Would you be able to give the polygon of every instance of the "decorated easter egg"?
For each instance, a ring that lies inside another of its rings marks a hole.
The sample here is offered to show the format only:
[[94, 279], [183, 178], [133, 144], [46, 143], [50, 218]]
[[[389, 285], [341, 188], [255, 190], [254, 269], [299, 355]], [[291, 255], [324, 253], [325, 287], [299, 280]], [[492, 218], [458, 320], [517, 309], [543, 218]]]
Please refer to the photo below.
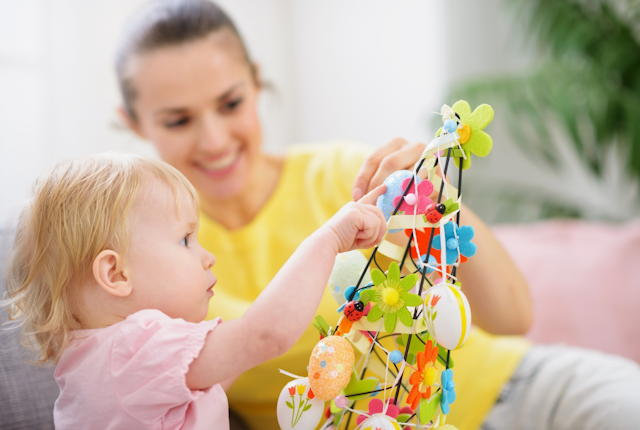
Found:
[[401, 430], [401, 429], [396, 420], [386, 415], [379, 414], [372, 415], [361, 423], [359, 428], [366, 429], [394, 430]]
[[[402, 187], [402, 183], [405, 179], [413, 176], [413, 172], [406, 170], [401, 170], [393, 173], [386, 178], [384, 182], [387, 186], [386, 192], [377, 198], [376, 206], [381, 209], [387, 221], [388, 221], [395, 208], [394, 200], [397, 196], [401, 196], [404, 190]], [[401, 229], [394, 229], [389, 232], [393, 233], [401, 231]]]
[[291, 381], [284, 387], [279, 396], [277, 404], [277, 418], [281, 429], [287, 430], [298, 429], [302, 430], [309, 429], [314, 429], [321, 420], [324, 410], [324, 402], [316, 397], [311, 387], [308, 378], [302, 378]]
[[[342, 305], [346, 301], [344, 294], [346, 288], [357, 283], [366, 265], [368, 260], [361, 252], [356, 250], [342, 253], [336, 256], [335, 262], [328, 283], [328, 287], [331, 293], [338, 305]], [[371, 277], [368, 269], [360, 285], [363, 286], [371, 282]]]
[[428, 330], [438, 343], [447, 349], [452, 350], [460, 348], [464, 343], [470, 330], [471, 324], [471, 313], [468, 301], [464, 293], [456, 286], [452, 286], [444, 284], [438, 284], [428, 290], [425, 299], [425, 312], [423, 312], [424, 320]]
[[329, 336], [322, 339], [314, 348], [311, 355], [308, 369], [310, 385], [314, 393], [319, 399], [324, 401], [332, 399], [339, 395], [342, 390], [347, 386], [351, 378], [352, 368], [355, 361], [355, 355], [352, 346], [347, 340], [342, 337], [336, 336]]

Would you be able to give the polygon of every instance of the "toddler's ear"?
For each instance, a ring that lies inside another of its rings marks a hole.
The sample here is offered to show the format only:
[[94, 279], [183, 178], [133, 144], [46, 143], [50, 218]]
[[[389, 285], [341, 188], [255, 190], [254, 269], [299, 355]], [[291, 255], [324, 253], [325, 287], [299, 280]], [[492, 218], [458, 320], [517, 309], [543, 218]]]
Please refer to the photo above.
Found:
[[118, 253], [112, 250], [104, 250], [98, 254], [93, 263], [93, 276], [99, 286], [108, 293], [117, 297], [126, 297], [130, 295], [132, 291], [132, 285], [124, 269], [122, 258]]

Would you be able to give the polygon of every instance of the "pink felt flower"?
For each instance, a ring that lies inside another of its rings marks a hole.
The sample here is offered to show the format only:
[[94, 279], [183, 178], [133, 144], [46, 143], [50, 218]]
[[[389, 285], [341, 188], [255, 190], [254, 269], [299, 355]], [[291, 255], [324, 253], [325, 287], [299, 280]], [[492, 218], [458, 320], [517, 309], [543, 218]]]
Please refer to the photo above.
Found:
[[[368, 407], [368, 411], [369, 415], [380, 414], [383, 412], [384, 404], [382, 400], [378, 399], [372, 399], [369, 403]], [[399, 410], [394, 404], [389, 404], [385, 415], [395, 419], [399, 414]], [[363, 415], [359, 415], [357, 419], [357, 425], [364, 421], [367, 417]]]
[[[429, 197], [433, 191], [433, 184], [427, 179], [420, 181], [417, 187], [418, 189], [418, 195], [415, 194], [415, 186], [413, 183], [408, 191], [406, 196], [397, 196], [394, 200], [394, 207], [397, 205], [401, 198], [404, 198], [399, 208], [399, 211], [403, 211], [405, 215], [422, 214], [426, 213], [426, 208], [434, 202]], [[402, 184], [402, 190], [406, 189], [412, 178], [406, 178]]]

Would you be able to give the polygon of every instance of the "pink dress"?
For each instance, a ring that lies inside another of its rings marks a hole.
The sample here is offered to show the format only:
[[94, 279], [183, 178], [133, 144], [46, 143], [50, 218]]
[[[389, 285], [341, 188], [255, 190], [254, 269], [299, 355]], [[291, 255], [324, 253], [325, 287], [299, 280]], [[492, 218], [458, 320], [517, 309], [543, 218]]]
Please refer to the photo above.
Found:
[[191, 363], [199, 354], [208, 333], [221, 322], [220, 318], [196, 324], [179, 319], [172, 319], [158, 310], [144, 310], [131, 315], [124, 321], [107, 328], [75, 331], [72, 343], [63, 353], [56, 368], [55, 377], [61, 391], [53, 409], [56, 430], [74, 429], [164, 429], [229, 429], [227, 397], [219, 384], [205, 390], [192, 391], [186, 385], [185, 376]]

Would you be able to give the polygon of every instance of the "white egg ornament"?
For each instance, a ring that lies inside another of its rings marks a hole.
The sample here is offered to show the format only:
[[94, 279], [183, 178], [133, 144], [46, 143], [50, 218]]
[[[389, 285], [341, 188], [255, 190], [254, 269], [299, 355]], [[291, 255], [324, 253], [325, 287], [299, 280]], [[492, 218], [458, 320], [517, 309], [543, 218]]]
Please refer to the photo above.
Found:
[[425, 297], [425, 312], [423, 312], [425, 324], [429, 332], [435, 339], [437, 343], [450, 350], [454, 350], [460, 348], [464, 343], [469, 333], [471, 325], [471, 313], [468, 301], [465, 295], [460, 289], [458, 285], [453, 286], [441, 283], [436, 285], [428, 290]]
[[374, 414], [365, 420], [360, 424], [358, 428], [363, 429], [388, 430], [402, 430], [398, 424], [396, 420], [388, 416], [381, 414]]
[[345, 338], [338, 336], [327, 336], [317, 343], [312, 352], [309, 363], [308, 372], [310, 384], [316, 397], [325, 401], [333, 399], [347, 386], [350, 380], [355, 359], [355, 354], [351, 345]]
[[302, 378], [291, 381], [284, 387], [279, 396], [277, 404], [277, 417], [280, 428], [284, 430], [310, 430], [315, 428], [321, 420], [324, 410], [324, 402], [316, 397], [311, 388], [308, 378]]
[[[344, 293], [347, 288], [352, 285], [356, 285], [366, 265], [368, 260], [361, 252], [356, 250], [337, 254], [335, 261], [328, 283], [328, 287], [334, 299], [339, 306], [345, 303]], [[368, 269], [360, 285], [361, 287], [371, 282], [371, 277]]]

